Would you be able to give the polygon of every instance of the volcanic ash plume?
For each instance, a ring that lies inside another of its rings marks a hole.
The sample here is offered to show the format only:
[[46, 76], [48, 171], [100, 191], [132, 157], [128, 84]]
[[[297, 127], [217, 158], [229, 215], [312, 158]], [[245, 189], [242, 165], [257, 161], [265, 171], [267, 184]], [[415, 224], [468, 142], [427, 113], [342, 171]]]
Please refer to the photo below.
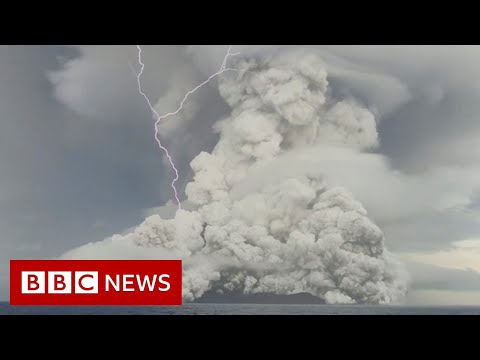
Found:
[[402, 301], [407, 290], [407, 277], [402, 266], [386, 251], [383, 232], [368, 218], [366, 209], [345, 189], [333, 186], [317, 175], [306, 174], [271, 182], [241, 196], [233, 196], [232, 188], [243, 180], [256, 181], [248, 175], [271, 161], [295, 149], [326, 146], [338, 146], [364, 152], [378, 145], [375, 117], [372, 113], [352, 99], [335, 100], [330, 94], [325, 67], [314, 53], [294, 52], [275, 56], [268, 60], [242, 60], [235, 66], [242, 71], [228, 73], [219, 80], [219, 92], [231, 108], [231, 115], [216, 124], [219, 140], [212, 153], [201, 152], [191, 163], [195, 176], [185, 189], [191, 210], [178, 210], [172, 219], [163, 219], [158, 215], [151, 216], [130, 234], [115, 236], [108, 241], [144, 248], [165, 258], [181, 258], [184, 262], [184, 301], [198, 300], [206, 291], [226, 292], [291, 294], [306, 292], [324, 299], [328, 303], [390, 303]]

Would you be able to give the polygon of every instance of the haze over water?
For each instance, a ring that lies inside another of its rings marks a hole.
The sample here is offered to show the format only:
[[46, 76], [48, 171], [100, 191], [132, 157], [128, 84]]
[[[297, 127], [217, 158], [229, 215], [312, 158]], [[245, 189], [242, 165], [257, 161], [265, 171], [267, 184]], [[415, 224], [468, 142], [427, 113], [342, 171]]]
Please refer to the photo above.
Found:
[[49, 306], [43, 307], [28, 307], [19, 306], [13, 307], [6, 303], [0, 303], [0, 315], [480, 315], [480, 306], [393, 306], [373, 305], [369, 306], [359, 305], [288, 305], [254, 304], [189, 304], [178, 307], [153, 307], [149, 306], [131, 307], [65, 307], [53, 307]]

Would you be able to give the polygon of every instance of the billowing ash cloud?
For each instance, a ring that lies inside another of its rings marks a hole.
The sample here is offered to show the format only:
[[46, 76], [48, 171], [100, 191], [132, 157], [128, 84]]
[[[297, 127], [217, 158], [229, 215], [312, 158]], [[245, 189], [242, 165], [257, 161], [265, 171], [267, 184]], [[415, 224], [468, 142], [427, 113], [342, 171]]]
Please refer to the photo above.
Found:
[[231, 108], [230, 116], [217, 122], [214, 128], [220, 139], [211, 153], [202, 152], [190, 163], [195, 175], [184, 191], [189, 201], [169, 220], [153, 214], [129, 234], [115, 236], [100, 243], [88, 245], [65, 254], [63, 258], [110, 257], [123, 258], [128, 257], [181, 258], [184, 262], [184, 297], [187, 302], [197, 299], [207, 291], [228, 292], [289, 294], [307, 292], [324, 299], [328, 303], [386, 303], [401, 302], [406, 294], [408, 278], [403, 266], [386, 250], [383, 232], [368, 216], [367, 212], [348, 190], [330, 183], [313, 168], [301, 175], [281, 178], [232, 196], [235, 185], [247, 180], [255, 182], [254, 175], [263, 167], [274, 164], [273, 160], [285, 154], [294, 154], [295, 150], [313, 147], [317, 149], [339, 147], [358, 152], [374, 149], [379, 143], [374, 114], [352, 98], [334, 99], [330, 92], [326, 68], [318, 56], [310, 52], [296, 51], [276, 55], [266, 60], [242, 59], [235, 66], [242, 71], [231, 72], [219, 80], [219, 92]]

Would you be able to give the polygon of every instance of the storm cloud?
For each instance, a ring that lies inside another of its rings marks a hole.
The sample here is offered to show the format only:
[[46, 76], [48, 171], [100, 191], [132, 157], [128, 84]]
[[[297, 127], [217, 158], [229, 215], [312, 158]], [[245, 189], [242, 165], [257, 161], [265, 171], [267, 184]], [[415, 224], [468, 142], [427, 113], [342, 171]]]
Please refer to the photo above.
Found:
[[[225, 210], [220, 207], [204, 211], [198, 200], [229, 193], [225, 212], [252, 221], [240, 208], [260, 201], [267, 205], [274, 193], [272, 179], [285, 192], [296, 187], [290, 182], [294, 177], [299, 188], [307, 189], [313, 178], [326, 187], [322, 190], [313, 186], [316, 197], [333, 190], [344, 193], [347, 203], [360, 203], [368, 223], [380, 229], [388, 254], [405, 259], [415, 254], [415, 260], [436, 264], [438, 272], [407, 263], [414, 289], [433, 289], [441, 283], [442, 290], [471, 291], [472, 272], [461, 271], [464, 250], [451, 250], [459, 241], [478, 238], [478, 134], [480, 50], [473, 46], [263, 46], [235, 45], [233, 50], [242, 53], [230, 65], [259, 74], [263, 81], [250, 73], [230, 72], [208, 85], [189, 100], [186, 111], [160, 125], [161, 135], [180, 170], [184, 213], [200, 215], [200, 227], [194, 226], [193, 234]], [[195, 223], [194, 217], [179, 216], [173, 204], [162, 206], [173, 198], [169, 186], [173, 174], [153, 140], [153, 119], [135, 88], [136, 46], [4, 46], [0, 48], [0, 104], [2, 108], [0, 158], [3, 168], [0, 178], [0, 245], [5, 264], [9, 258], [56, 257], [74, 247], [79, 257], [106, 254], [128, 257], [143, 257], [145, 244], [111, 240], [133, 236], [146, 215], [148, 226], [177, 223], [176, 217]], [[218, 69], [227, 46], [145, 46], [146, 75], [143, 83], [160, 114], [176, 108], [180, 96]], [[201, 253], [189, 257], [201, 278], [192, 294], [220, 284], [254, 289], [246, 275], [259, 279], [266, 275], [253, 268], [242, 274], [243, 263], [233, 271], [230, 262]], [[302, 81], [292, 80], [281, 97], [269, 96], [273, 76], [298, 71], [307, 77], [320, 76], [303, 70], [313, 64], [296, 59], [317, 59], [325, 73], [326, 91], [322, 90], [321, 81], [307, 90], [322, 93], [327, 101], [321, 106], [303, 92]], [[219, 168], [231, 182], [225, 189], [212, 172], [205, 175], [204, 161], [215, 163], [220, 152], [232, 152], [227, 145], [230, 132], [242, 151], [234, 147], [232, 160], [244, 156], [255, 158], [258, 165], [243, 162]], [[279, 113], [291, 128], [304, 128], [308, 131], [287, 131], [272, 120], [255, 117], [256, 106], [266, 113]], [[302, 104], [316, 103], [323, 111], [321, 121], [313, 120], [309, 106], [290, 106], [291, 98]], [[232, 85], [256, 95], [238, 102], [238, 91]], [[146, 249], [159, 258], [166, 256], [163, 248]], [[212, 191], [202, 186], [202, 176], [212, 180]], [[385, 277], [389, 261], [375, 268]], [[309, 290], [325, 297], [325, 288], [318, 286]], [[262, 125], [254, 132], [250, 131], [252, 118]], [[349, 136], [358, 125], [363, 129], [361, 136]], [[440, 282], [444, 278], [454, 271], [455, 281]], [[258, 211], [272, 212], [266, 205]], [[302, 266], [288, 261], [292, 269]], [[209, 204], [224, 202], [209, 198]]]

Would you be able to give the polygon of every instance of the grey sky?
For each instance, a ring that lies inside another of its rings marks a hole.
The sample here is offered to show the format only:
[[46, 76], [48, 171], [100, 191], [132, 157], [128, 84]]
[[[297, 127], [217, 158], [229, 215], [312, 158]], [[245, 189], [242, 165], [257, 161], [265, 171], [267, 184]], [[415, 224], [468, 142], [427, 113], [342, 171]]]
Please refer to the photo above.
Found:
[[[80, 245], [99, 240], [139, 224], [148, 209], [162, 205], [171, 198], [170, 183], [172, 175], [153, 139], [153, 121], [143, 99], [139, 96], [131, 66], [136, 66], [136, 46], [0, 46], [0, 250], [0, 299], [8, 296], [5, 279], [9, 259], [54, 257]], [[418, 199], [420, 191], [425, 191], [427, 200], [447, 193], [459, 204], [456, 209], [424, 211], [413, 216], [404, 215], [377, 221], [387, 237], [387, 248], [406, 257], [413, 279], [413, 290], [430, 290], [480, 293], [480, 271], [442, 266], [438, 263], [420, 264], [414, 254], [449, 251], [455, 242], [470, 239], [480, 239], [480, 205], [477, 182], [480, 172], [480, 121], [480, 48], [457, 46], [311, 46], [322, 53], [328, 64], [332, 90], [339, 96], [353, 95], [379, 113], [380, 152], [394, 169], [428, 179], [432, 185], [411, 194]], [[170, 110], [181, 94], [219, 66], [226, 46], [187, 47], [183, 46], [144, 46], [145, 88], [151, 97]], [[165, 140], [181, 171], [183, 187], [189, 178], [188, 162], [202, 150], [210, 150], [217, 139], [210, 126], [228, 110], [213, 85], [194, 97], [188, 109], [194, 116], [170, 120], [162, 126], [168, 135]], [[282, 46], [239, 46], [243, 54], [267, 54]], [[389, 182], [380, 176], [371, 183], [380, 193], [389, 192]], [[391, 206], [400, 208], [406, 200], [390, 192]], [[414, 298], [416, 303], [431, 301], [426, 295]], [[364, 194], [368, 199], [376, 194]]]

